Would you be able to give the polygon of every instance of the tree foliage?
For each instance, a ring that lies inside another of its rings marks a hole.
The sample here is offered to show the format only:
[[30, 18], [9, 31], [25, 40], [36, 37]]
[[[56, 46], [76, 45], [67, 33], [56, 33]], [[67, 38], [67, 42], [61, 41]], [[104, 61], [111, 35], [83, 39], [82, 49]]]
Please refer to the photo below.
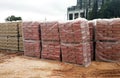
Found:
[[99, 12], [99, 18], [107, 18], [120, 17], [120, 0], [113, 0], [109, 2], [108, 2], [102, 6], [103, 7], [99, 10], [98, 14]]
[[19, 21], [23, 19], [20, 17], [16, 17], [13, 15], [10, 16], [9, 16], [4, 20], [7, 21], [12, 21], [10, 22], [15, 21]]
[[98, 4], [97, 0], [94, 0], [94, 2], [93, 6], [92, 11], [89, 12], [89, 19], [103, 18], [109, 18], [120, 17], [120, 0], [103, 0], [102, 3], [103, 3], [101, 9], [98, 9]]
[[94, 2], [93, 6], [92, 11], [89, 12], [89, 18], [87, 19], [94, 19], [98, 17], [98, 0], [94, 0]]

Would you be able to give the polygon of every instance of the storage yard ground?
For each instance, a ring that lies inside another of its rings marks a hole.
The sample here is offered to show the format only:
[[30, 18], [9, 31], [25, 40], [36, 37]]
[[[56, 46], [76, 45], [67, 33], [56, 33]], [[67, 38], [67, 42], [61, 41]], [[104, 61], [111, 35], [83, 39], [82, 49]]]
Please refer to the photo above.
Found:
[[99, 62], [92, 62], [92, 64], [88, 67], [87, 68], [77, 65], [65, 63], [49, 60], [38, 59], [25, 56], [23, 56], [23, 53], [13, 53], [6, 51], [0, 51], [0, 78], [120, 78], [120, 63], [115, 63]]

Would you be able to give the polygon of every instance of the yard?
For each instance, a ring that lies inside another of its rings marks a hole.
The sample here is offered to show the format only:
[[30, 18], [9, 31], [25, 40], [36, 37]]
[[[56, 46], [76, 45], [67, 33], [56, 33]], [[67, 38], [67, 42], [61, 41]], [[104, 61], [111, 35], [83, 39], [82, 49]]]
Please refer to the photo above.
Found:
[[92, 64], [88, 67], [86, 68], [78, 65], [65, 63], [49, 60], [40, 59], [24, 56], [23, 57], [23, 53], [16, 53], [12, 52], [12, 53], [8, 51], [0, 51], [0, 78], [120, 78], [120, 63], [115, 63], [99, 62], [92, 62]]

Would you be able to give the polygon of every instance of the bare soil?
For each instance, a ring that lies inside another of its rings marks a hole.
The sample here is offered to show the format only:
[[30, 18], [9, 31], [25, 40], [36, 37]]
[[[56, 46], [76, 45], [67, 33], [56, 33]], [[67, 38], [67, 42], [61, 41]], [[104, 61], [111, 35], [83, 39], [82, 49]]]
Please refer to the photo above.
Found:
[[99, 62], [92, 62], [92, 64], [88, 67], [86, 68], [78, 65], [65, 63], [50, 60], [46, 60], [40, 59], [24, 56], [23, 57], [23, 53], [17, 52], [19, 53], [14, 52], [0, 51], [0, 78], [120, 78], [120, 63], [115, 63]]

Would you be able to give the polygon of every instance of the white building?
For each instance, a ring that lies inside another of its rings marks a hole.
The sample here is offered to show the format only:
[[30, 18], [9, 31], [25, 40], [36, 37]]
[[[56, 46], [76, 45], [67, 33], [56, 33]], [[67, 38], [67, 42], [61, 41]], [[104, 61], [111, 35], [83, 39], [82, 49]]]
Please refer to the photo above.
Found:
[[[88, 13], [91, 9], [92, 10], [93, 5], [94, 1], [95, 0], [77, 0], [77, 2], [76, 6], [72, 6], [67, 8], [67, 20], [72, 20], [80, 17], [83, 18], [87, 18], [88, 17]], [[98, 9], [101, 8], [102, 4], [102, 1], [104, 0], [98, 0]]]

